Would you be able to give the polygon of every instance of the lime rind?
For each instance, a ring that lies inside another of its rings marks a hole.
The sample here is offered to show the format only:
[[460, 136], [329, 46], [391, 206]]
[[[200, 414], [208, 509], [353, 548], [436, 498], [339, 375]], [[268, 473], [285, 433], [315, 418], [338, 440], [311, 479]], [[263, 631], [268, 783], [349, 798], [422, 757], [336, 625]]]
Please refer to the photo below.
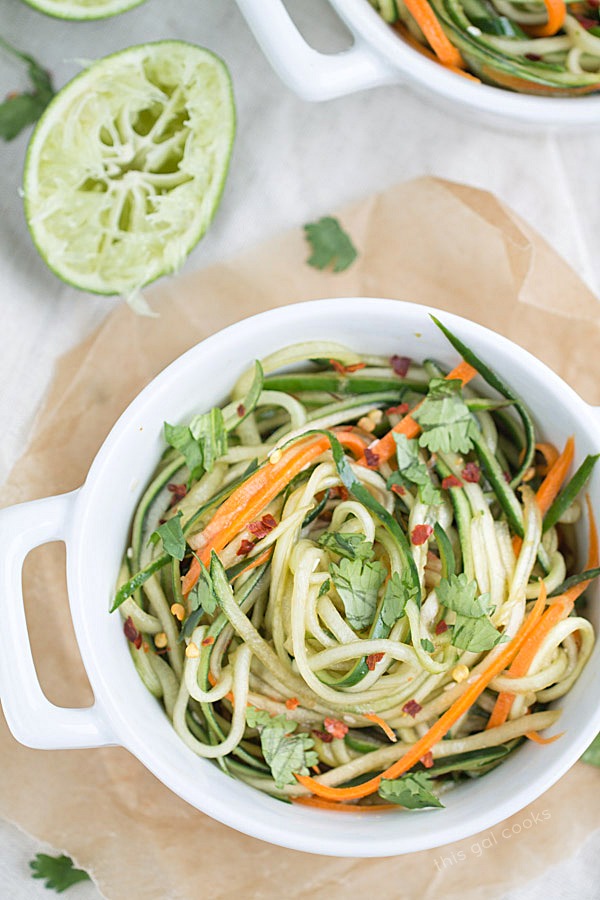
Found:
[[87, 21], [108, 18], [130, 10], [142, 4], [146, 0], [24, 0], [27, 4], [37, 11], [52, 17], [66, 20], [81, 21]]
[[92, 293], [128, 295], [164, 274], [176, 271], [206, 230], [219, 203], [227, 174], [235, 130], [235, 110], [231, 82], [225, 63], [209, 51], [181, 41], [164, 41], [132, 47], [96, 62], [62, 89], [43, 113], [30, 142], [24, 170], [25, 213], [33, 241], [50, 268], [64, 281]]

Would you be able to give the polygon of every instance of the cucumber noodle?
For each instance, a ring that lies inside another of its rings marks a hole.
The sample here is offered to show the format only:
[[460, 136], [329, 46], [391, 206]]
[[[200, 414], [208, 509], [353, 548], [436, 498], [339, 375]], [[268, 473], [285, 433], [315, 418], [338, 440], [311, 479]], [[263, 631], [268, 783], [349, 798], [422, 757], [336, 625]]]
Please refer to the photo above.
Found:
[[[374, 467], [357, 464], [355, 447], [343, 450], [337, 440], [289, 481], [251, 521], [245, 520], [202, 577], [212, 578], [213, 602], [209, 613], [182, 594], [181, 581], [202, 544], [201, 533], [225, 499], [263, 465], [266, 471], [282, 449], [307, 440], [307, 434], [351, 435], [365, 447], [398, 423], [407, 408], [414, 408], [443, 373], [436, 363], [363, 356], [330, 341], [292, 345], [269, 357], [239, 380], [222, 412], [229, 434], [224, 450], [209, 470], [191, 473], [178, 449], [166, 450], [136, 510], [120, 576], [119, 606], [134, 663], [147, 689], [160, 701], [179, 736], [199, 756], [216, 761], [229, 774], [283, 800], [308, 794], [293, 777], [274, 777], [259, 725], [247, 723], [248, 708], [288, 719], [280, 737], [292, 731], [318, 758], [318, 780], [336, 787], [388, 767], [416, 742], [452, 704], [521, 625], [545, 581], [549, 594], [563, 582], [574, 560], [571, 524], [545, 530], [533, 493], [541, 479], [530, 444], [508, 400], [490, 399], [473, 386], [457, 391], [474, 435], [473, 449], [461, 455], [452, 449], [433, 454], [415, 438], [409, 442], [419, 474], [398, 481], [396, 456]], [[522, 678], [499, 674], [425, 761], [436, 792], [459, 779], [483, 774], [503, 759], [530, 733], [553, 725], [560, 713], [544, 706], [568, 692], [591, 654], [595, 636], [588, 620], [575, 613], [551, 628]], [[466, 619], [444, 603], [452, 567], [483, 603], [478, 618]], [[172, 558], [153, 533], [179, 513], [186, 541], [183, 561]], [[506, 723], [485, 730], [498, 693], [508, 690], [516, 696]], [[459, 621], [481, 625], [494, 637], [485, 649], [458, 639]], [[391, 583], [402, 599], [392, 616], [383, 609]], [[362, 561], [375, 577], [375, 586], [359, 588]], [[572, 524], [582, 511], [576, 499], [561, 518]], [[515, 557], [515, 527], [523, 540]], [[371, 610], [360, 607], [370, 590]], [[350, 585], [339, 577], [348, 565]], [[534, 462], [523, 471], [524, 456]]]
[[[516, 0], [429, 0], [433, 12], [450, 42], [460, 51], [468, 71], [485, 82], [524, 93], [573, 95], [600, 90], [600, 19], [597, 3], [585, 0], [565, 0], [567, 12], [563, 26], [553, 36], [534, 36], [526, 30], [547, 23], [547, 11], [543, 2]], [[402, 0], [368, 0], [382, 17], [403, 37], [414, 46], [430, 49], [426, 38]]]

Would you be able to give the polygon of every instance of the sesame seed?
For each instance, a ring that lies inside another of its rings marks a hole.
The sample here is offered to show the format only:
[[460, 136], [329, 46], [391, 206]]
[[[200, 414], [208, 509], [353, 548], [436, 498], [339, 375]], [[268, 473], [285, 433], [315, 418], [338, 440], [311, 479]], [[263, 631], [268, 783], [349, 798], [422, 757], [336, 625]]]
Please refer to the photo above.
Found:
[[186, 648], [185, 654], [187, 658], [198, 658], [200, 655], [200, 651], [197, 645], [193, 641], [188, 644]]
[[452, 677], [455, 682], [459, 683], [465, 680], [469, 675], [469, 670], [467, 666], [463, 664], [461, 664], [454, 667], [452, 671]]
[[369, 417], [364, 416], [358, 420], [358, 426], [363, 430], [372, 433], [375, 429], [375, 423]]
[[482, 32], [477, 26], [471, 25], [467, 27], [466, 31], [471, 35], [475, 37], [481, 36]]
[[269, 462], [274, 465], [278, 463], [281, 459], [282, 455], [282, 451], [280, 449], [276, 449], [269, 455]]
[[155, 635], [154, 640], [155, 646], [161, 649], [167, 647], [168, 639], [166, 633], [160, 632]]

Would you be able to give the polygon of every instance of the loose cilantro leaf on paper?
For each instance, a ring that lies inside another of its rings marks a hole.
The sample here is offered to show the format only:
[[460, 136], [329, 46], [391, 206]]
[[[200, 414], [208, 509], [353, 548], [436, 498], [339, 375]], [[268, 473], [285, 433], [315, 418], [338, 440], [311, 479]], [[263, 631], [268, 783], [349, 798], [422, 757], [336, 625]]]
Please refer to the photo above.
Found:
[[381, 611], [381, 617], [385, 625], [391, 628], [404, 614], [405, 607], [406, 603], [409, 598], [409, 591], [398, 573], [394, 571], [386, 586]]
[[29, 865], [32, 870], [32, 877], [38, 879], [44, 879], [46, 888], [55, 890], [59, 894], [73, 885], [81, 881], [90, 880], [90, 876], [84, 870], [75, 868], [72, 859], [67, 855], [52, 856], [38, 852], [34, 860], [31, 860]]
[[196, 416], [191, 422], [189, 428], [193, 438], [200, 444], [204, 469], [208, 472], [212, 471], [215, 462], [219, 457], [227, 452], [228, 443], [223, 414], [220, 408], [213, 408], [209, 412]]
[[164, 434], [166, 442], [182, 454], [190, 472], [190, 476], [192, 480], [198, 477], [203, 473], [203, 460], [202, 451], [198, 442], [194, 437], [189, 427], [180, 425], [174, 426], [164, 422]]
[[265, 760], [270, 767], [276, 785], [280, 790], [288, 784], [296, 784], [295, 774], [308, 775], [310, 767], [318, 763], [318, 755], [313, 749], [314, 741], [308, 734], [303, 732], [294, 734], [298, 723], [289, 720], [283, 715], [272, 717], [268, 712], [249, 706], [246, 711], [246, 719], [248, 726], [258, 728], [262, 750]]
[[388, 484], [388, 488], [393, 483], [400, 484], [405, 487], [415, 484], [418, 488], [419, 498], [422, 503], [429, 505], [439, 505], [442, 501], [441, 492], [435, 488], [426, 465], [418, 456], [419, 446], [417, 440], [409, 439], [404, 435], [392, 431], [396, 444], [396, 452], [398, 464], [398, 470], [391, 475]]
[[366, 540], [364, 535], [360, 534], [336, 532], [325, 531], [318, 539], [318, 544], [328, 550], [340, 556], [351, 560], [358, 559], [372, 559], [373, 555], [373, 549], [371, 544]]
[[450, 380], [435, 378], [430, 381], [428, 394], [420, 408], [413, 413], [413, 417], [419, 422], [422, 432], [419, 442], [421, 446], [426, 447], [432, 452], [447, 452], [466, 453], [473, 447], [471, 436], [475, 427], [469, 410], [461, 394], [462, 384], [460, 380]]
[[477, 596], [477, 584], [475, 580], [469, 581], [465, 573], [457, 575], [453, 574], [448, 578], [442, 578], [436, 590], [440, 603], [456, 613], [456, 620], [452, 632], [452, 644], [458, 648], [475, 652], [482, 652], [491, 649], [504, 639], [500, 632], [493, 626], [488, 617], [491, 613], [489, 593]]
[[177, 560], [181, 561], [185, 554], [186, 543], [181, 524], [181, 510], [177, 515], [169, 519], [157, 528], [150, 537], [150, 541], [155, 545], [160, 538], [162, 541], [164, 551]]
[[600, 767], [600, 733], [587, 749], [581, 758], [583, 762]]
[[431, 780], [427, 772], [417, 772], [404, 775], [397, 779], [382, 779], [378, 792], [383, 799], [389, 802], [396, 803], [408, 809], [417, 809], [431, 807], [443, 808], [443, 805], [431, 790]]
[[329, 568], [333, 582], [344, 605], [346, 616], [351, 626], [360, 632], [372, 623], [376, 610], [379, 590], [386, 576], [386, 569], [379, 561], [371, 562], [363, 560], [350, 560], [342, 558], [338, 566], [332, 563]]
[[26, 92], [10, 94], [0, 106], [0, 136], [6, 141], [12, 140], [28, 125], [36, 122], [54, 95], [54, 91], [50, 75], [32, 57], [19, 51], [0, 37], [0, 47], [26, 64], [28, 74], [33, 90]]
[[311, 266], [321, 270], [331, 267], [334, 272], [341, 272], [347, 269], [357, 257], [357, 252], [349, 236], [342, 228], [338, 220], [332, 217], [324, 217], [314, 223], [306, 224], [304, 228], [306, 238], [313, 251], [306, 262]]

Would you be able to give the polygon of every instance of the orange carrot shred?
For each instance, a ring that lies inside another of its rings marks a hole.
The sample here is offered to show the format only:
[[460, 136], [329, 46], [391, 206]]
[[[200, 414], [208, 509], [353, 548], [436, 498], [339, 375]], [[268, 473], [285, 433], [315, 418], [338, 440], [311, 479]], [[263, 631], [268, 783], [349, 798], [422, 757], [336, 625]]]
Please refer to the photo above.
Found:
[[547, 22], [541, 25], [537, 25], [526, 28], [529, 34], [535, 37], [546, 37], [555, 35], [563, 25], [565, 20], [567, 11], [564, 0], [543, 0], [545, 6], [547, 11]]
[[396, 743], [398, 739], [395, 733], [385, 720], [380, 717], [374, 713], [370, 713], [363, 716], [373, 722], [381, 728], [392, 743]]
[[525, 732], [525, 737], [534, 742], [541, 745], [547, 745], [552, 743], [561, 738], [566, 732], [561, 732], [552, 736], [547, 738], [540, 736], [538, 732], [535, 731]]
[[443, 64], [459, 68], [465, 68], [465, 63], [459, 51], [450, 41], [446, 35], [434, 11], [427, 0], [404, 0], [406, 7], [420, 28], [435, 54]]

